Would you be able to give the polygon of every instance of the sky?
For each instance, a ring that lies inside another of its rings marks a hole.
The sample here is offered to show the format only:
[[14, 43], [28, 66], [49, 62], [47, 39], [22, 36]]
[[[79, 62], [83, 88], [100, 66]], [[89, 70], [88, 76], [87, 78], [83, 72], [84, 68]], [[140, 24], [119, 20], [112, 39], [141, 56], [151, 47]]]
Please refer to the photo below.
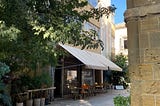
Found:
[[110, 0], [112, 1], [111, 4], [114, 4], [117, 9], [115, 11], [115, 24], [124, 22], [124, 15], [123, 15], [126, 9], [126, 0]]

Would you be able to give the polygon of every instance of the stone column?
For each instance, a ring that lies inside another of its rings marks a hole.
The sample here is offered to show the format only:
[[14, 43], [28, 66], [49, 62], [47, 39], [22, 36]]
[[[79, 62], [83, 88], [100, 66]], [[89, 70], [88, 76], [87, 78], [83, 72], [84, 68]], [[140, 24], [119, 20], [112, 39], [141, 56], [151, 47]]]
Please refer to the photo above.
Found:
[[160, 106], [160, 0], [127, 0], [127, 9], [125, 13], [125, 19], [128, 31], [128, 35], [129, 61], [129, 69], [131, 77], [131, 106]]

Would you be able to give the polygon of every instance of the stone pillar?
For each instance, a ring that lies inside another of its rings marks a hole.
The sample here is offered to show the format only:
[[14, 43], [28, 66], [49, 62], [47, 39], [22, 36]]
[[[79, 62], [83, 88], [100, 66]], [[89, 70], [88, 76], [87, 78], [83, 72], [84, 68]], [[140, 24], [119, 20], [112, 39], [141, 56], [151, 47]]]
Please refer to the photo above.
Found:
[[129, 61], [129, 69], [131, 77], [131, 106], [160, 106], [160, 0], [127, 0], [127, 9], [125, 13], [125, 19], [128, 31], [128, 35]]

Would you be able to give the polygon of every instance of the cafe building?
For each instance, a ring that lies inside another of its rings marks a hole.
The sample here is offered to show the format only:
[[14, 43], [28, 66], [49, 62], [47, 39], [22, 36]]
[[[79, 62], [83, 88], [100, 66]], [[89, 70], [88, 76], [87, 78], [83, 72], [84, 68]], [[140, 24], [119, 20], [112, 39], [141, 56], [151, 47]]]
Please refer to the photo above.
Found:
[[54, 85], [56, 88], [54, 92], [54, 97], [65, 97], [71, 94], [70, 89], [76, 87], [80, 87], [84, 84], [86, 84], [90, 86], [92, 86], [96, 83], [99, 84], [103, 84], [103, 73], [102, 75], [101, 71], [108, 71], [108, 69], [118, 71], [122, 71], [122, 69], [111, 61], [103, 56], [99, 54], [85, 50], [83, 50], [73, 47], [66, 45], [59, 44], [59, 48], [65, 51], [65, 56], [61, 59], [60, 60], [60, 64], [55, 68], [54, 75]]

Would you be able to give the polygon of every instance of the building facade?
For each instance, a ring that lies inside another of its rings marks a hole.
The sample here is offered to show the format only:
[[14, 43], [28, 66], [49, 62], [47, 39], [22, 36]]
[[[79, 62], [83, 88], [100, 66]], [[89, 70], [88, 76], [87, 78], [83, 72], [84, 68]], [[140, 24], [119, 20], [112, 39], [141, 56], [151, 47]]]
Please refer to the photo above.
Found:
[[[114, 13], [110, 14], [108, 17], [105, 15], [102, 16], [99, 21], [95, 20], [97, 21], [91, 19], [90, 22], [90, 23], [94, 25], [98, 28], [99, 38], [100, 39], [103, 41], [104, 45], [104, 49], [102, 50], [99, 49], [97, 52], [101, 54], [107, 58], [110, 59], [115, 55], [115, 47], [114, 43], [115, 37], [115, 30], [114, 17]], [[90, 5], [91, 6], [97, 8], [105, 7], [108, 8], [106, 7], [111, 6], [111, 0], [88, 0], [88, 1]]]
[[[74, 86], [80, 86], [84, 84], [93, 85], [96, 83], [100, 84], [104, 83], [103, 79], [103, 70], [108, 70], [108, 66], [111, 69], [120, 71], [122, 69], [118, 67], [115, 64], [110, 61], [112, 54], [114, 54], [114, 29], [113, 14], [111, 14], [108, 18], [105, 15], [101, 17], [100, 21], [95, 20], [90, 18], [89, 22], [85, 22], [84, 25], [84, 30], [87, 30], [92, 29], [98, 32], [98, 38], [102, 40], [104, 44], [104, 49], [102, 52], [101, 48], [95, 49], [86, 50], [82, 51], [79, 49], [77, 49], [81, 47], [70, 47], [67, 45], [62, 45], [59, 47], [68, 53], [68, 54], [59, 61], [59, 65], [60, 66], [56, 67], [54, 77], [55, 75], [55, 88], [56, 86], [55, 95], [57, 97], [63, 97], [70, 93], [70, 89]], [[103, 7], [103, 6], [107, 7], [110, 6], [110, 0], [106, 1], [107, 0], [102, 0], [98, 2], [98, 0], [87, 0], [89, 1], [89, 5], [85, 7], [85, 9], [89, 9], [93, 7], [97, 8], [97, 6]], [[102, 61], [107, 61], [103, 64], [109, 65], [103, 69], [103, 65], [98, 63], [104, 62]], [[90, 55], [94, 55], [92, 57], [88, 58]], [[102, 59], [98, 61], [98, 57]], [[81, 55], [79, 54], [84, 54], [85, 55]], [[97, 60], [94, 59], [97, 58]], [[90, 67], [85, 67], [88, 66]]]
[[128, 56], [128, 51], [127, 36], [127, 29], [125, 23], [118, 23], [120, 24], [116, 24], [115, 27], [115, 55], [118, 55], [122, 53], [123, 55]]
[[[114, 19], [114, 14], [110, 14], [108, 17], [105, 15], [103, 15], [100, 19], [100, 38], [103, 42], [104, 44], [104, 48], [101, 52], [101, 54], [107, 58], [111, 59], [111, 58], [115, 51], [114, 50], [114, 44], [115, 34], [114, 30], [115, 32]], [[106, 7], [111, 6], [111, 0], [99, 0], [98, 5], [95, 7], [98, 8], [104, 7], [108, 8]]]

